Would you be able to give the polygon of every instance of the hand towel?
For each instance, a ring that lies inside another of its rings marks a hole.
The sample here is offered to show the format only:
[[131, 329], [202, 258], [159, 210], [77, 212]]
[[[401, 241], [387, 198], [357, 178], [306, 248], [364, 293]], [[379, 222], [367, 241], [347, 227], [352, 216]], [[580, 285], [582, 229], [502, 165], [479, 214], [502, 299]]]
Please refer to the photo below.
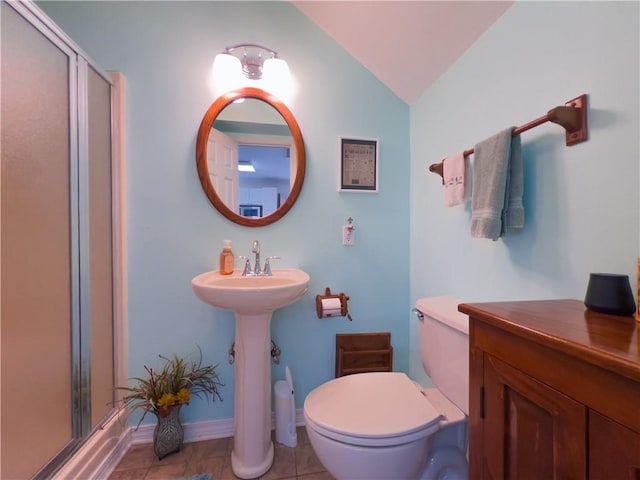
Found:
[[445, 184], [445, 205], [449, 207], [463, 203], [470, 198], [470, 187], [471, 185], [469, 177], [470, 172], [469, 163], [469, 159], [464, 156], [463, 151], [443, 160], [443, 177]]
[[479, 143], [474, 146], [474, 165], [472, 205], [471, 232], [472, 237], [483, 238], [488, 238], [495, 241], [504, 234], [506, 228], [504, 222], [505, 200], [508, 190], [511, 143], [513, 126], [500, 132]]
[[524, 188], [523, 185], [524, 181], [523, 176], [523, 164], [520, 135], [515, 135], [511, 140], [510, 160], [509, 165], [509, 181], [508, 200], [506, 204], [506, 228], [523, 228], [525, 217], [523, 201]]

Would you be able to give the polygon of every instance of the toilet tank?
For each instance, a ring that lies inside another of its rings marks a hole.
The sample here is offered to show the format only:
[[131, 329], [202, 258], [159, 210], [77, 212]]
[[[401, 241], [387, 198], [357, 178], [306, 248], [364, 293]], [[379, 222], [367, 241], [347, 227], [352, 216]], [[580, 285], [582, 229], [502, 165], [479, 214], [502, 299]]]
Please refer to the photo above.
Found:
[[420, 311], [419, 320], [419, 328], [422, 365], [436, 388], [468, 415], [469, 389], [469, 326], [468, 317], [457, 310], [457, 305], [463, 302], [453, 297], [444, 296], [442, 297], [431, 297], [420, 299], [416, 302], [416, 310]]

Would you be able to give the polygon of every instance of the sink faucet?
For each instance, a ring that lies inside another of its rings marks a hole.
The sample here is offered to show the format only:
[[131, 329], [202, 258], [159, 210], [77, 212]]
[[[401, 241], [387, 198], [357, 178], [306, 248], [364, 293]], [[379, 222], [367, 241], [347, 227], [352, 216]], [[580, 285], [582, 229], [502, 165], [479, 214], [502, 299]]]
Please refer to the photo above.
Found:
[[252, 247], [252, 251], [255, 255], [255, 263], [252, 271], [250, 259], [246, 256], [239, 256], [238, 258], [245, 260], [244, 270], [243, 271], [242, 276], [271, 276], [273, 275], [270, 264], [270, 259], [280, 259], [280, 256], [270, 256], [265, 259], [264, 269], [261, 268], [260, 261], [260, 245], [258, 240], [254, 240]]
[[256, 275], [260, 275], [261, 273], [260, 260], [260, 245], [257, 239], [253, 241], [252, 251], [255, 255], [255, 259], [254, 274]]

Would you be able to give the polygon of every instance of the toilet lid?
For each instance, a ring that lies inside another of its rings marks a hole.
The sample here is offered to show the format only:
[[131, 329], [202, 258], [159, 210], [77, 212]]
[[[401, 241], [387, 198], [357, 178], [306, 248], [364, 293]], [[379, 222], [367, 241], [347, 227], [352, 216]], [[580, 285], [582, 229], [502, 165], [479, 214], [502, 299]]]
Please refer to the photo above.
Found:
[[429, 427], [440, 420], [440, 414], [424, 396], [419, 389], [404, 373], [394, 372], [375, 372], [344, 376], [328, 382], [315, 389], [307, 396], [304, 406], [305, 415], [314, 423], [326, 430], [345, 435], [367, 438], [389, 437], [406, 435]]

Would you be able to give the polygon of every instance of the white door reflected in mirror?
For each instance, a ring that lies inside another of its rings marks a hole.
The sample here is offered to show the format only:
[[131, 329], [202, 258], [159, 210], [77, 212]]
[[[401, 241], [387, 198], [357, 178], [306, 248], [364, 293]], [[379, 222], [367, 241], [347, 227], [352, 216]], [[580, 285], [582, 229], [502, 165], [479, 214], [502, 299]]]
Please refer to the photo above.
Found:
[[237, 210], [239, 202], [239, 174], [237, 166], [238, 164], [238, 145], [236, 140], [213, 128], [208, 140], [207, 161], [209, 172], [209, 176], [211, 183], [224, 203], [232, 209]]

